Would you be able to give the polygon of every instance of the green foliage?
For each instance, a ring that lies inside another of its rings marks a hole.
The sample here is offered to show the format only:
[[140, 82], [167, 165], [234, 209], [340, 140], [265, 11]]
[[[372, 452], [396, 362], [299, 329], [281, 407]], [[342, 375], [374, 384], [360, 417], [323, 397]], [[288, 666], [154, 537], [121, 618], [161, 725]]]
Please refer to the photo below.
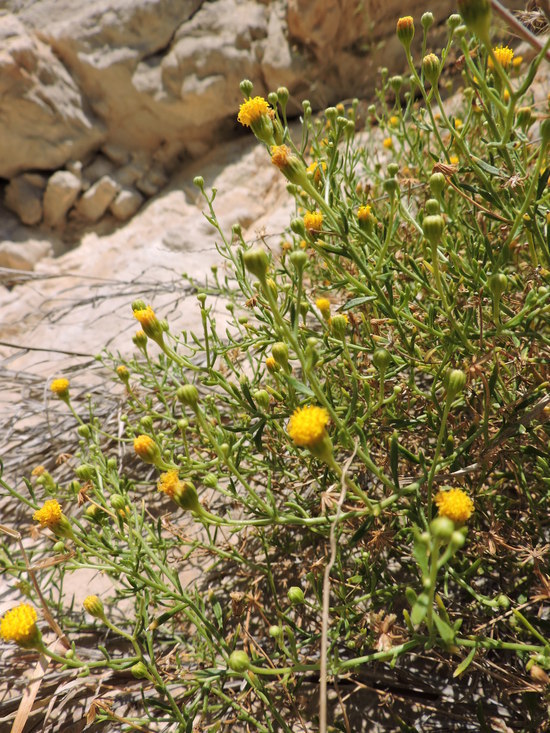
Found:
[[[479, 658], [506, 659], [515, 676], [550, 667], [549, 625], [536, 614], [547, 592], [549, 495], [550, 211], [545, 127], [546, 100], [534, 99], [533, 80], [544, 55], [541, 51], [525, 72], [469, 38], [453, 16], [442, 54], [414, 62], [408, 49], [414, 30], [408, 20], [399, 30], [412, 73], [409, 81], [383, 74], [383, 86], [361, 132], [360, 103], [332, 107], [317, 119], [306, 102], [299, 145], [290, 138], [284, 88], [270, 96], [270, 111], [245, 82], [242, 114], [288, 182], [297, 209], [280, 248], [246, 241], [239, 225], [228, 236], [217, 223], [212, 192], [197, 178], [226, 268], [214, 268], [210, 282], [196, 288], [203, 332], [176, 334], [141, 300], [132, 307], [145, 332], [134, 337], [137, 355], [123, 363], [107, 354], [105, 361], [125, 387], [122, 437], [107, 432], [90, 407], [87, 415], [65, 398], [77, 421], [81, 464], [75, 472], [81, 483], [64, 489], [66, 508], [80, 496], [83, 507], [69, 511], [72, 530], [56, 563], [36, 575], [60, 622], [81, 629], [88, 623], [76, 609], [63, 620], [60, 604], [64, 572], [94, 567], [114, 583], [102, 622], [124, 645], [93, 659], [77, 648], [66, 658], [50, 652], [58, 663], [91, 674], [105, 667], [131, 673], [149, 692], [141, 721], [186, 732], [198, 720], [202, 729], [229, 730], [235, 720], [258, 732], [299, 730], [294, 696], [307, 676], [356, 674], [372, 661], [404, 664], [412, 652], [446, 657], [458, 678]], [[450, 51], [463, 54], [461, 108], [449, 116], [436, 83], [448, 73]], [[3, 483], [5, 490], [38, 509], [37, 495], [63, 497], [50, 475], [36, 479], [29, 499]], [[1, 559], [6, 572], [27, 581], [27, 569], [6, 543]], [[444, 517], [438, 492], [450, 486], [463, 490]], [[323, 616], [323, 573], [331, 554], [329, 618]], [[225, 300], [229, 324], [218, 324], [212, 303]], [[120, 451], [133, 445], [142, 462], [119, 460]], [[327, 633], [328, 667], [322, 670], [318, 652]], [[52, 556], [47, 545], [30, 552], [34, 561]], [[475, 502], [471, 517], [465, 495]], [[192, 566], [192, 582], [182, 579]]]

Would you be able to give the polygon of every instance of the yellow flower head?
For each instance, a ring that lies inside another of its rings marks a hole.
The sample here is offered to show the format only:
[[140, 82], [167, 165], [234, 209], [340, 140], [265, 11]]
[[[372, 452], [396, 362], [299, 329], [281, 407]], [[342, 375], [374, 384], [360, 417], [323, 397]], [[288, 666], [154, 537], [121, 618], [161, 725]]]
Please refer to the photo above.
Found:
[[263, 97], [258, 96], [245, 100], [240, 106], [240, 107], [237, 119], [243, 126], [250, 126], [264, 115], [268, 115], [270, 108], [266, 100]]
[[388, 137], [383, 140], [383, 147], [389, 150], [390, 148], [391, 150], [393, 146], [393, 142], [391, 137]]
[[133, 314], [145, 331], [152, 326], [156, 324], [158, 320], [152, 307], [149, 305], [142, 309], [134, 310]]
[[515, 57], [514, 57], [512, 62], [512, 66], [515, 68], [518, 68], [521, 64], [523, 61], [523, 56], [519, 55]]
[[327, 164], [323, 161], [315, 161], [307, 167], [307, 173], [313, 176], [313, 180], [317, 183], [321, 181], [323, 176], [327, 169]]
[[357, 213], [357, 217], [360, 222], [366, 222], [370, 219], [372, 215], [371, 210], [371, 205], [363, 205], [358, 208]]
[[297, 446], [310, 448], [323, 441], [326, 433], [326, 427], [329, 421], [329, 415], [326, 409], [313, 405], [309, 405], [295, 410], [290, 419], [287, 428], [288, 434]]
[[460, 130], [463, 126], [463, 122], [462, 119], [458, 118], [455, 118], [454, 122], [454, 126], [456, 130]]
[[40, 633], [36, 625], [37, 617], [36, 610], [28, 604], [23, 603], [7, 612], [0, 621], [0, 637], [7, 642], [12, 641], [25, 648], [31, 648], [37, 646], [40, 641]]
[[157, 444], [150, 436], [141, 434], [134, 439], [134, 452], [145, 462], [154, 464], [161, 459], [160, 450]]
[[309, 234], [313, 234], [321, 232], [323, 221], [323, 214], [319, 211], [315, 211], [313, 212], [307, 211], [303, 218], [304, 223], [305, 227]]
[[88, 595], [83, 602], [83, 606], [86, 612], [92, 616], [99, 619], [105, 619], [105, 613], [104, 609], [103, 604], [100, 599], [97, 595]]
[[35, 521], [39, 522], [42, 527], [46, 527], [52, 529], [56, 528], [61, 522], [63, 518], [62, 508], [56, 499], [52, 499], [46, 501], [41, 509], [34, 512], [33, 517]]
[[129, 379], [130, 375], [128, 370], [126, 366], [124, 365], [119, 365], [116, 369], [117, 374], [119, 377], [123, 382], [127, 382]]
[[46, 470], [44, 466], [42, 465], [38, 465], [32, 470], [31, 475], [31, 476], [35, 477], [39, 477], [45, 474]]
[[390, 117], [389, 121], [389, 125], [392, 127], [397, 127], [399, 123], [399, 118], [396, 116], [394, 115]]
[[69, 380], [65, 378], [60, 378], [53, 380], [50, 386], [51, 392], [59, 397], [64, 397], [68, 395], [69, 387]]
[[[502, 68], [507, 69], [511, 65], [513, 58], [514, 54], [513, 50], [506, 46], [501, 45], [493, 48], [493, 52], [497, 60], [502, 67]], [[493, 60], [490, 56], [488, 59], [488, 66], [490, 69], [494, 69], [494, 64]]]
[[331, 305], [330, 301], [326, 298], [321, 297], [316, 300], [316, 305], [325, 320], [330, 319]]
[[457, 155], [451, 155], [449, 160], [452, 165], [458, 165], [459, 161], [459, 159]]
[[177, 490], [180, 483], [178, 471], [174, 469], [162, 474], [159, 479], [157, 485], [158, 490], [173, 498]]
[[288, 166], [291, 152], [288, 146], [284, 145], [276, 145], [271, 147], [271, 161], [275, 166], [281, 170]]
[[457, 524], [465, 523], [470, 517], [474, 510], [474, 504], [471, 498], [461, 489], [450, 489], [448, 490], [442, 490], [438, 492], [435, 498], [435, 503], [438, 508], [439, 515], [447, 517]]
[[279, 370], [279, 366], [275, 359], [271, 356], [266, 358], [265, 363], [268, 370], [273, 373]]

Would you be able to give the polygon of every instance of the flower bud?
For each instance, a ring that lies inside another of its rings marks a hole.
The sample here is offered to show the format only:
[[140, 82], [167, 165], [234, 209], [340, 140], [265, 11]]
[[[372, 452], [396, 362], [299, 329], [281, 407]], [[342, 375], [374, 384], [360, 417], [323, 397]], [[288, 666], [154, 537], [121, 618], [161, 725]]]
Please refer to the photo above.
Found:
[[282, 86], [277, 89], [277, 95], [278, 101], [284, 111], [289, 98], [289, 92], [288, 87]]
[[305, 237], [306, 233], [305, 226], [303, 219], [299, 218], [293, 218], [290, 223], [290, 229], [296, 234], [301, 237]]
[[456, 550], [460, 549], [464, 544], [466, 540], [464, 533], [459, 530], [456, 530], [452, 533], [450, 541], [450, 545]]
[[424, 237], [429, 241], [431, 245], [436, 245], [440, 242], [444, 229], [444, 219], [439, 215], [429, 215], [424, 217], [423, 226]]
[[488, 282], [489, 288], [494, 298], [499, 299], [506, 289], [507, 285], [508, 279], [506, 275], [502, 273], [493, 273], [489, 278]]
[[251, 95], [253, 88], [253, 84], [250, 80], [246, 79], [243, 79], [240, 83], [239, 87], [242, 93], [245, 98], [249, 98]]
[[451, 369], [447, 375], [447, 393], [451, 399], [462, 391], [465, 386], [467, 377], [463, 371], [458, 369]]
[[289, 258], [292, 264], [298, 272], [302, 272], [309, 258], [308, 257], [307, 253], [302, 250], [296, 250], [291, 253]]
[[193, 179], [193, 184], [202, 191], [204, 188], [204, 178], [201, 176], [195, 176]]
[[269, 409], [270, 403], [270, 397], [269, 393], [265, 390], [261, 389], [254, 392], [253, 397], [257, 405], [264, 411]]
[[440, 213], [440, 205], [438, 201], [434, 198], [426, 200], [425, 208], [426, 214], [431, 215], [436, 215]]
[[446, 184], [446, 180], [444, 175], [440, 172], [435, 172], [430, 176], [429, 183], [430, 189], [433, 195], [440, 199]]
[[385, 372], [389, 365], [391, 361], [391, 354], [387, 349], [383, 348], [377, 348], [373, 353], [372, 360], [374, 365], [379, 372]]
[[292, 605], [299, 605], [305, 603], [305, 598], [303, 590], [297, 586], [293, 586], [289, 588], [289, 589], [287, 594], [288, 598]]
[[528, 106], [522, 106], [517, 111], [517, 122], [522, 128], [526, 129], [532, 124], [534, 119], [531, 108]]
[[424, 30], [427, 32], [434, 22], [434, 17], [432, 13], [430, 12], [425, 12], [421, 17], [421, 24]]
[[89, 613], [92, 617], [97, 618], [101, 620], [105, 620], [105, 613], [103, 605], [100, 599], [97, 595], [89, 595], [84, 599], [83, 604], [85, 611]]
[[125, 498], [119, 494], [115, 494], [110, 497], [110, 503], [117, 513], [125, 510], [127, 505]]
[[233, 651], [228, 660], [228, 667], [232, 670], [238, 673], [243, 673], [250, 668], [250, 660], [246, 652], [242, 650]]
[[77, 429], [78, 434], [81, 438], [88, 439], [91, 437], [91, 433], [90, 426], [86, 424], [82, 424], [84, 425], [79, 425]]
[[147, 343], [147, 336], [143, 330], [138, 330], [135, 334], [132, 339], [134, 344], [143, 351], [146, 349]]
[[281, 638], [283, 635], [283, 630], [281, 626], [279, 625], [271, 625], [268, 630], [268, 633], [270, 637], [275, 638]]
[[447, 25], [451, 31], [454, 31], [462, 22], [461, 16], [455, 13], [455, 14], [450, 15], [448, 19], [447, 20]]
[[330, 327], [332, 332], [336, 338], [344, 339], [346, 335], [348, 324], [348, 317], [344, 314], [337, 314], [330, 319]]
[[87, 464], [81, 464], [75, 468], [75, 474], [80, 480], [87, 481], [91, 480], [95, 475], [95, 469], [93, 465]]
[[445, 542], [449, 542], [454, 534], [454, 522], [447, 517], [441, 516], [434, 519], [430, 524], [430, 529], [432, 536], [437, 538]]
[[149, 677], [148, 671], [146, 666], [141, 660], [133, 665], [130, 669], [132, 675], [137, 679], [144, 679]]
[[62, 541], [58, 541], [54, 543], [53, 548], [52, 548], [55, 553], [64, 553], [66, 548], [64, 542]]
[[402, 76], [396, 75], [397, 76], [392, 76], [389, 80], [389, 82], [390, 86], [396, 95], [398, 94], [400, 90], [403, 83], [403, 79]]
[[397, 193], [399, 189], [397, 180], [394, 176], [383, 180], [383, 190], [387, 193], [392, 197]]
[[272, 355], [275, 360], [279, 366], [285, 369], [288, 369], [289, 365], [288, 359], [289, 355], [288, 346], [283, 342], [276, 342], [272, 348]]
[[440, 75], [440, 62], [438, 58], [433, 52], [424, 56], [422, 63], [422, 68], [425, 78], [429, 81], [432, 86], [436, 85]]
[[265, 250], [260, 247], [254, 247], [242, 254], [244, 264], [247, 270], [258, 278], [262, 283], [265, 279], [269, 265], [269, 259]]
[[188, 384], [181, 386], [177, 389], [176, 394], [179, 401], [183, 404], [194, 409], [197, 407], [198, 402], [199, 398], [199, 394], [196, 386], [192, 384]]
[[395, 177], [397, 174], [399, 170], [399, 166], [395, 163], [390, 163], [387, 168], [388, 175], [391, 177]]
[[400, 41], [406, 50], [409, 51], [413, 39], [415, 31], [413, 18], [410, 16], [406, 16], [398, 19], [396, 29], [397, 36]]
[[140, 434], [134, 440], [134, 452], [146, 463], [155, 464], [161, 461], [161, 455], [159, 446], [156, 443], [149, 435]]

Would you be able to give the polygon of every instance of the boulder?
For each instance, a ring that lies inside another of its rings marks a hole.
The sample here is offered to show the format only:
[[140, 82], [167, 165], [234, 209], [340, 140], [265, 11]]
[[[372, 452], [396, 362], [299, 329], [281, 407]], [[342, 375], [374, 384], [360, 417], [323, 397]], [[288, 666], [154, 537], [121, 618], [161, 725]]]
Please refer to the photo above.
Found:
[[11, 180], [6, 188], [4, 201], [6, 206], [17, 214], [22, 223], [31, 226], [38, 224], [41, 221], [43, 212], [42, 201], [43, 190], [45, 185], [45, 181], [42, 177], [31, 174], [24, 174], [15, 177]]
[[65, 222], [66, 214], [75, 202], [80, 192], [82, 186], [81, 179], [76, 175], [68, 171], [58, 171], [52, 175], [48, 181], [44, 195], [43, 203], [44, 213], [44, 220], [47, 225], [51, 227], [55, 227], [59, 226]]
[[52, 247], [50, 242], [46, 240], [29, 239], [23, 242], [5, 241], [0, 241], [0, 267], [19, 270], [32, 271], [40, 260], [52, 254]]
[[115, 180], [109, 176], [103, 176], [83, 194], [76, 206], [76, 211], [78, 216], [88, 222], [96, 222], [104, 215], [118, 192], [119, 186]]
[[123, 189], [118, 194], [109, 207], [111, 212], [115, 218], [121, 221], [125, 221], [131, 218], [138, 211], [144, 200], [144, 197], [137, 191], [130, 189]]

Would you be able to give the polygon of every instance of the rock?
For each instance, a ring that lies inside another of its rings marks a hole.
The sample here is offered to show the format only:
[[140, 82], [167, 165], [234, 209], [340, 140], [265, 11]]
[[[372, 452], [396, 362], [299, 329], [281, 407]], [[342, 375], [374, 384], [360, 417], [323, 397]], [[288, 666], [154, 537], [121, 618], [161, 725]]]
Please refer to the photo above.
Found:
[[116, 168], [115, 164], [106, 156], [99, 154], [87, 165], [82, 169], [82, 176], [85, 183], [88, 186], [94, 183], [104, 176], [111, 176], [114, 172]]
[[125, 221], [129, 219], [138, 211], [144, 200], [143, 196], [137, 191], [129, 189], [123, 189], [118, 194], [109, 207], [112, 214], [120, 221]]
[[38, 262], [42, 259], [52, 254], [52, 248], [50, 242], [43, 240], [28, 239], [27, 241], [23, 242], [4, 241], [0, 242], [0, 267], [29, 271], [33, 270]]
[[76, 201], [82, 187], [81, 180], [77, 175], [68, 171], [58, 171], [50, 177], [47, 185], [43, 200], [44, 214], [44, 220], [47, 225], [51, 227], [60, 226], [65, 220], [66, 214]]
[[16, 213], [24, 224], [31, 226], [38, 224], [41, 221], [43, 212], [42, 205], [42, 195], [43, 185], [36, 185], [36, 177], [23, 174], [12, 179], [6, 188], [5, 195], [5, 203], [7, 207]]
[[119, 187], [115, 180], [109, 176], [105, 176], [100, 179], [85, 192], [78, 202], [76, 209], [78, 216], [89, 222], [94, 222], [99, 220], [105, 213], [117, 194]]
[[52, 170], [62, 166], [70, 158], [77, 158], [96, 147], [103, 138], [102, 125], [89, 112], [77, 85], [62, 63], [54, 54], [49, 46], [27, 31], [24, 25], [14, 15], [7, 13], [0, 16], [0, 133], [0, 177], [10, 178], [25, 170], [34, 169]]
[[150, 197], [158, 193], [168, 182], [168, 178], [164, 171], [158, 166], [152, 166], [143, 177], [136, 184], [137, 187], [145, 196]]

